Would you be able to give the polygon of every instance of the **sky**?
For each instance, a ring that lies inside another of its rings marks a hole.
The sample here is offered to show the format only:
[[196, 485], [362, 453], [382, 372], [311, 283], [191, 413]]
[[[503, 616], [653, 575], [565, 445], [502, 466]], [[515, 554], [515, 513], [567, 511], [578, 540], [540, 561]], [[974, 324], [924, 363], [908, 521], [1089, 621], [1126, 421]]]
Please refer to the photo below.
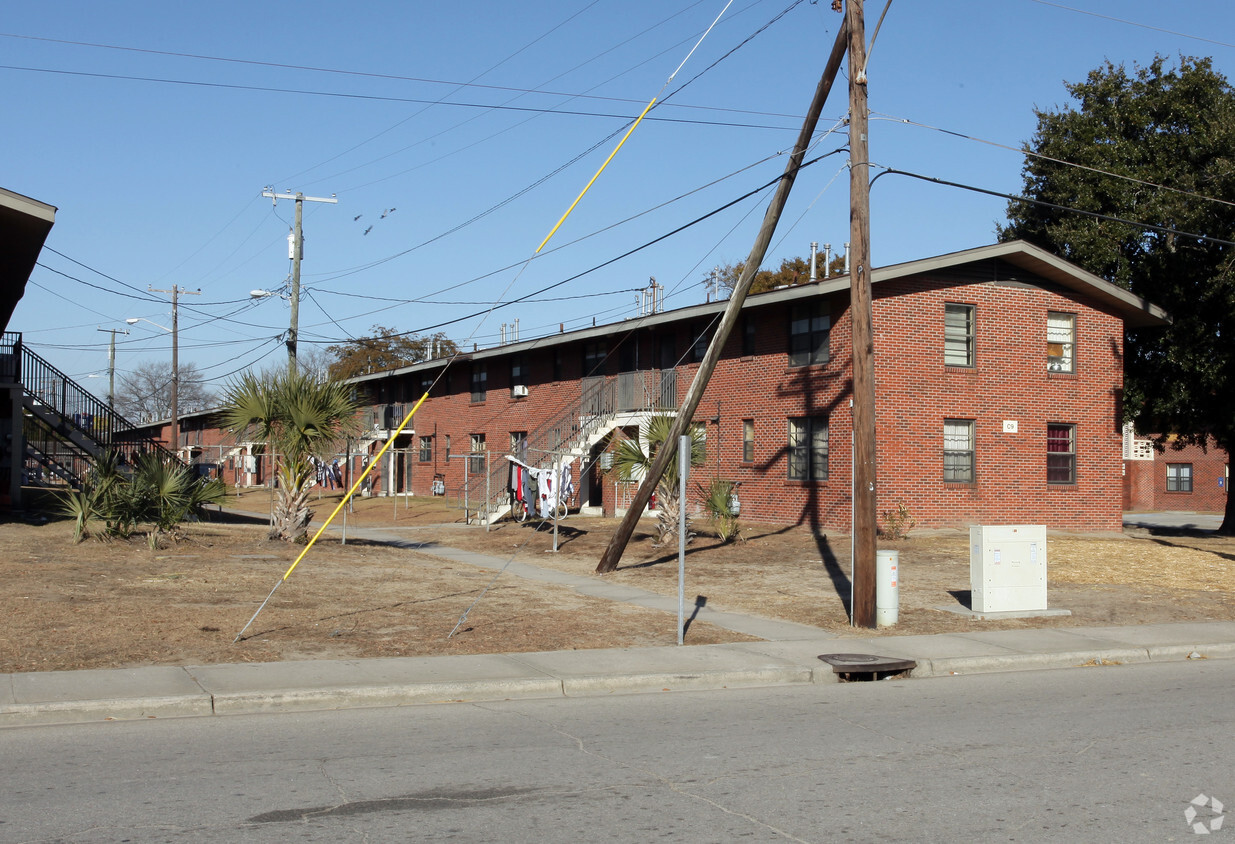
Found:
[[[107, 393], [109, 331], [116, 328], [117, 379], [142, 363], [170, 361], [171, 296], [153, 290], [185, 289], [179, 308], [179, 361], [196, 366], [216, 391], [242, 371], [286, 366], [291, 266], [287, 241], [296, 204], [262, 196], [267, 189], [338, 202], [304, 201], [300, 355], [387, 328], [420, 334], [443, 333], [466, 349], [525, 339], [636, 317], [640, 291], [656, 278], [669, 309], [705, 302], [712, 268], [746, 259], [772, 194], [768, 185], [782, 173], [842, 19], [827, 0], [595, 0], [452, 4], [375, 0], [360, 4], [275, 0], [201, 3], [47, 1], [7, 4], [0, 26], [0, 102], [8, 120], [0, 138], [0, 186], [57, 207], [56, 223], [7, 330], [101, 398]], [[1235, 8], [1226, 0], [1164, 4], [1147, 0], [867, 0], [871, 178], [887, 167], [1003, 193], [1021, 191], [1022, 146], [1036, 130], [1036, 112], [1070, 105], [1065, 85], [1110, 62], [1132, 68], [1162, 56], [1209, 56], [1228, 79], [1235, 77]], [[871, 190], [871, 263], [883, 266], [989, 244], [1007, 213], [1005, 199], [888, 173]], [[800, 172], [763, 267], [849, 240], [845, 72], [825, 106], [809, 157], [820, 159]], [[657, 102], [600, 173], [632, 122], [655, 96]], [[542, 249], [536, 250], [595, 175], [595, 180]]]

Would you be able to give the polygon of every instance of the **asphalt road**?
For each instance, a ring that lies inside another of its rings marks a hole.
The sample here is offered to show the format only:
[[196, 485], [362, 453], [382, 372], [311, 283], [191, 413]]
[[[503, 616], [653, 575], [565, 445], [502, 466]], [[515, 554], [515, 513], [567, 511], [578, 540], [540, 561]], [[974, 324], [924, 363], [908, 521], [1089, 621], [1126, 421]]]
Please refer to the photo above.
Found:
[[[567, 842], [592, 841], [930, 841], [1195, 840], [1184, 813], [1199, 794], [1235, 806], [1235, 708], [1230, 699], [1235, 660], [1086, 668], [872, 683], [356, 710], [305, 714], [162, 720], [0, 730], [0, 842], [438, 841]], [[1217, 817], [1207, 802], [1193, 821], [1208, 823]], [[1215, 834], [1235, 837], [1235, 822]]]

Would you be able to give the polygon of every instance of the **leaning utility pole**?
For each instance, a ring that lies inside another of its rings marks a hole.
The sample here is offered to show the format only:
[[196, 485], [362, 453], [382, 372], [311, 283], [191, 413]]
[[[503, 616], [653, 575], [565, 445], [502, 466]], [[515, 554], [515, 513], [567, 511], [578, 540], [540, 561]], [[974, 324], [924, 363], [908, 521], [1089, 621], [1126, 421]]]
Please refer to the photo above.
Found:
[[114, 410], [114, 387], [115, 365], [115, 335], [118, 333], [128, 334], [128, 329], [106, 329], [99, 327], [96, 329], [101, 332], [106, 332], [110, 334], [108, 362], [109, 360], [109, 379], [108, 402], [109, 409]]
[[853, 488], [853, 578], [851, 603], [852, 623], [855, 627], [876, 628], [876, 431], [871, 279], [867, 87], [863, 0], [849, 0], [846, 7], [846, 21], [849, 32], [851, 221], [850, 282], [850, 319], [852, 330], [853, 407], [852, 416], [854, 443]]
[[290, 199], [296, 202], [293, 229], [290, 242], [290, 256], [293, 262], [292, 285], [290, 300], [291, 315], [287, 341], [289, 372], [295, 373], [297, 366], [298, 312], [300, 295], [300, 266], [303, 255], [303, 236], [302, 232], [303, 202], [308, 201], [337, 204], [338, 200], [333, 194], [331, 198], [307, 197], [299, 192], [294, 194], [286, 193], [275, 193], [271, 187], [263, 191], [262, 195], [273, 200], [276, 205], [278, 199]]
[[599, 574], [615, 570], [641, 515], [666, 468], [676, 452], [678, 441], [693, 417], [728, 336], [737, 322], [746, 296], [765, 255], [778, 221], [815, 130], [818, 120], [844, 56], [848, 39], [847, 24], [842, 24], [795, 145], [767, 211], [762, 225], [712, 340], [666, 438], [637, 490], [625, 516], [615, 532], [596, 569]]
[[164, 290], [148, 287], [150, 292], [172, 294], [172, 324], [171, 328], [172, 342], [172, 378], [170, 402], [171, 406], [171, 438], [172, 452], [178, 455], [179, 439], [179, 422], [178, 403], [179, 381], [178, 354], [178, 298], [180, 294], [200, 295], [200, 289], [192, 292], [173, 284], [172, 290]]

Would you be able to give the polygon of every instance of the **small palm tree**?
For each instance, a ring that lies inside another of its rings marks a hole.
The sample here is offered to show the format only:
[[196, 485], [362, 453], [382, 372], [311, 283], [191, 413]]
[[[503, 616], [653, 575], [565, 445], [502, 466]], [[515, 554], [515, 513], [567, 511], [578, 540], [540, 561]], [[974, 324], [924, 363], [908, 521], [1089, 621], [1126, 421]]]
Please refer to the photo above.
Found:
[[325, 457], [342, 438], [358, 432], [357, 406], [351, 397], [351, 387], [338, 382], [319, 381], [302, 372], [282, 372], [272, 377], [255, 375], [249, 371], [225, 389], [223, 411], [226, 426], [237, 432], [238, 439], [250, 435], [264, 442], [277, 460], [275, 471], [278, 488], [269, 537], [295, 542], [303, 540], [313, 514], [308, 503], [314, 472], [309, 456]]
[[[651, 466], [657, 454], [669, 438], [674, 417], [658, 413], [650, 418], [645, 428], [641, 430], [639, 439], [621, 441], [614, 453], [613, 467], [624, 477], [642, 477]], [[677, 535], [680, 517], [680, 507], [685, 506], [679, 499], [679, 461], [675, 458], [667, 466], [657, 485], [657, 544], [664, 544], [673, 540]], [[693, 424], [690, 428], [691, 454], [691, 466], [702, 465], [705, 456], [704, 441], [701, 430]], [[688, 514], [686, 537], [688, 541], [693, 535]]]

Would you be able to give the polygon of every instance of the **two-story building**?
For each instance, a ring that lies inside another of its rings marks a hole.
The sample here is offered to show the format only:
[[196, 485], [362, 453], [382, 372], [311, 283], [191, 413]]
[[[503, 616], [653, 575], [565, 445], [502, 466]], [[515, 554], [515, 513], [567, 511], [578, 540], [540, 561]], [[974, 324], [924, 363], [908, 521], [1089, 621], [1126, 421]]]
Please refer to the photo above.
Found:
[[[1123, 495], [1121, 403], [1125, 330], [1152, 330], [1168, 317], [1157, 307], [1027, 242], [1008, 242], [882, 268], [872, 271], [879, 510], [904, 506], [921, 528], [979, 523], [1039, 523], [1058, 529], [1120, 531]], [[569, 463], [579, 505], [615, 514], [624, 508], [632, 483], [614, 475], [606, 455], [621, 437], [634, 436], [651, 412], [674, 412], [693, 378], [726, 302], [701, 304], [458, 355], [353, 379], [372, 409], [372, 449], [390, 437], [420, 396], [428, 394], [397, 443], [377, 489], [426, 496], [442, 490], [468, 500], [470, 508], [499, 515], [509, 473], [508, 453], [536, 466]], [[739, 326], [727, 340], [694, 419], [706, 438], [706, 464], [692, 472], [699, 485], [716, 476], [736, 482], [743, 519], [847, 532], [852, 521], [851, 335], [848, 276], [823, 279], [747, 297]]]

